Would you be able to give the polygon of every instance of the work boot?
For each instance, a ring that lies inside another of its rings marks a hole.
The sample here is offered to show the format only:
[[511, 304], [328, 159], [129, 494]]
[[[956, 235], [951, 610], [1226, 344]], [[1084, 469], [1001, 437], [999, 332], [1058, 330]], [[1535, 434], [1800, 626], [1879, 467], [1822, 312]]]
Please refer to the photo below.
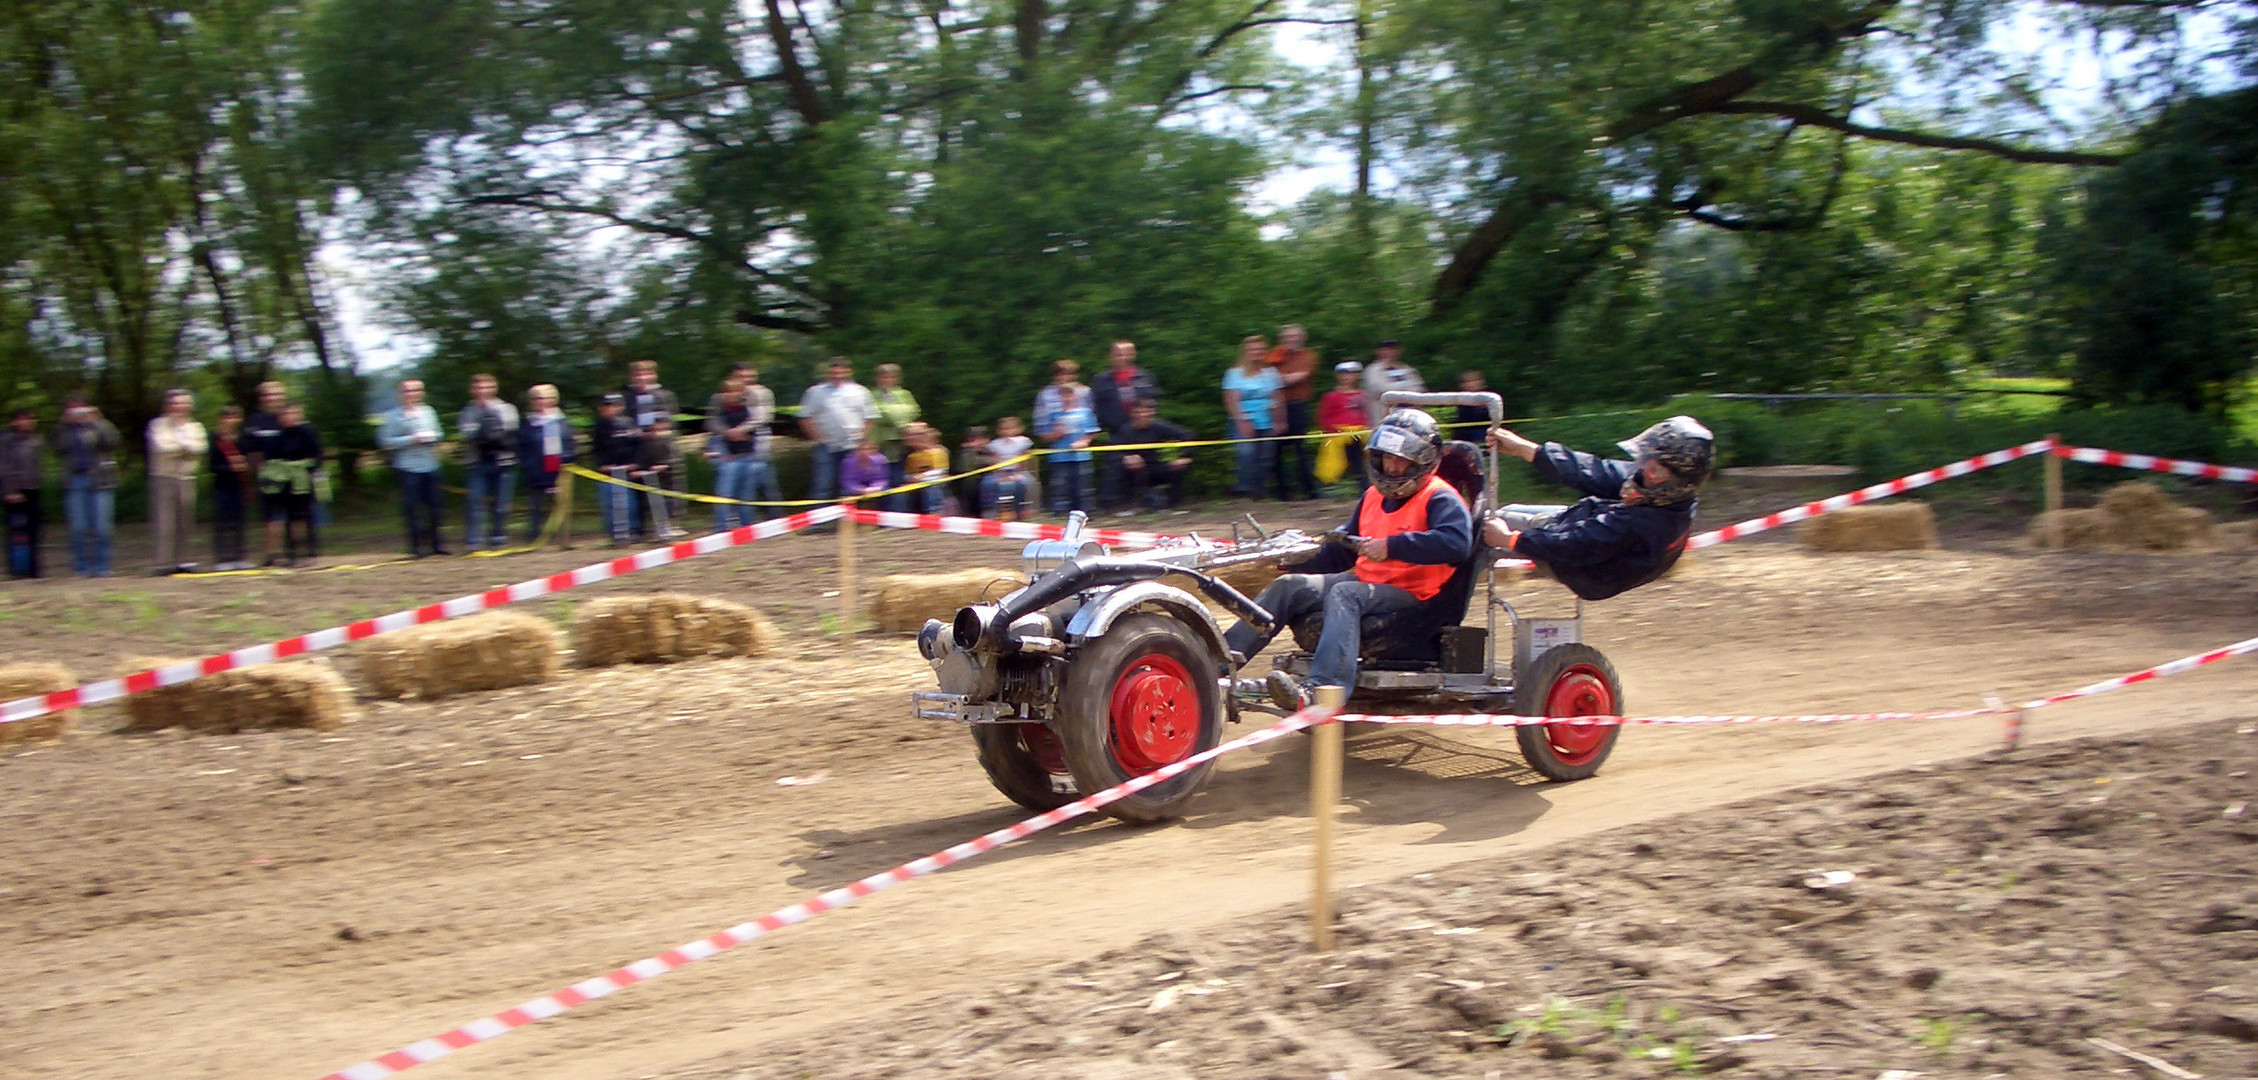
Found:
[[1310, 698], [1308, 692], [1290, 675], [1284, 671], [1273, 669], [1266, 678], [1265, 685], [1269, 698], [1278, 708], [1290, 711], [1298, 711], [1308, 706]]

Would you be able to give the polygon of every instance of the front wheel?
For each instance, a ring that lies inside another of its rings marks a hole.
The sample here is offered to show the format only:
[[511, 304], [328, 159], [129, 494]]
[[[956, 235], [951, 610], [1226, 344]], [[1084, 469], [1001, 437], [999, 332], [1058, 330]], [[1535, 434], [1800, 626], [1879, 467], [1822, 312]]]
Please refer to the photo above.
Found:
[[1075, 781], [1065, 764], [1062, 744], [1057, 734], [1044, 724], [976, 724], [970, 729], [980, 763], [995, 787], [1015, 803], [1030, 810], [1047, 811], [1065, 805], [1078, 797]]
[[[1541, 654], [1525, 672], [1516, 673], [1514, 713], [1525, 716], [1614, 716], [1622, 714], [1623, 700], [1619, 679], [1611, 664], [1598, 650], [1580, 643], [1559, 645]], [[1517, 726], [1516, 736], [1527, 763], [1540, 774], [1557, 781], [1581, 780], [1594, 775], [1611, 752], [1621, 728], [1616, 724], [1561, 724]]]
[[[1218, 660], [1204, 639], [1179, 620], [1158, 614], [1138, 613], [1123, 617], [1072, 661], [1062, 690], [1059, 729], [1066, 764], [1082, 792], [1093, 794], [1208, 750], [1220, 744], [1225, 714]], [[1214, 763], [1210, 760], [1176, 777], [1110, 804], [1105, 812], [1128, 822], [1150, 822], [1172, 818], [1203, 785]]]

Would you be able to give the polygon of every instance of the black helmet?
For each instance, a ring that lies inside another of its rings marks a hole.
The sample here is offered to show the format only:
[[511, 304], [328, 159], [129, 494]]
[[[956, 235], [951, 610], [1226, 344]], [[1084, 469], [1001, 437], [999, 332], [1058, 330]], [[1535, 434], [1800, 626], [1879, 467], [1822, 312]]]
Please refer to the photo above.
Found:
[[[1371, 484], [1387, 498], [1403, 498], [1415, 493], [1436, 470], [1441, 458], [1443, 439], [1438, 423], [1425, 411], [1399, 407], [1387, 414], [1376, 427], [1366, 445], [1366, 473]], [[1410, 462], [1414, 468], [1400, 476], [1390, 476], [1378, 460], [1384, 455], [1400, 457]]]
[[1647, 484], [1642, 476], [1634, 476], [1623, 493], [1627, 499], [1636, 491], [1641, 501], [1656, 505], [1673, 505], [1691, 500], [1701, 486], [1710, 477], [1714, 460], [1714, 440], [1711, 431], [1690, 416], [1678, 415], [1653, 425], [1634, 438], [1618, 444], [1638, 463], [1657, 461], [1671, 474], [1671, 479], [1661, 484]]

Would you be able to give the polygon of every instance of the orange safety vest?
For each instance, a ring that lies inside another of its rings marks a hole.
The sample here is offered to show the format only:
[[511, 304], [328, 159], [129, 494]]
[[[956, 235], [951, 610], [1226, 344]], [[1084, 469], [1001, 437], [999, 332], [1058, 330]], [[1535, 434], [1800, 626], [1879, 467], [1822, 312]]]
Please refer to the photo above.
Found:
[[[1383, 496], [1377, 488], [1367, 488], [1358, 513], [1358, 533], [1368, 538], [1380, 538], [1428, 530], [1428, 505], [1431, 500], [1453, 490], [1440, 476], [1430, 475], [1425, 484], [1392, 513], [1382, 511]], [[1370, 583], [1395, 585], [1404, 589], [1422, 601], [1429, 600], [1439, 592], [1457, 568], [1454, 564], [1422, 564], [1391, 560], [1374, 560], [1360, 554], [1353, 571], [1359, 580]]]

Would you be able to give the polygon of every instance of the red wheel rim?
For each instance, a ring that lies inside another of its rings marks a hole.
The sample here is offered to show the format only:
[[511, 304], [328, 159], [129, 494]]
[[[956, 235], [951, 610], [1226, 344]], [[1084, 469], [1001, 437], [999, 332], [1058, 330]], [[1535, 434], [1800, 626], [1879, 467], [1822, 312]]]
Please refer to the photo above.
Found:
[[1068, 775], [1069, 771], [1064, 758], [1063, 744], [1055, 732], [1043, 724], [1016, 724], [1022, 744], [1034, 762], [1047, 773], [1056, 776]]
[[[1592, 665], [1577, 664], [1562, 672], [1547, 691], [1545, 716], [1607, 716], [1615, 714], [1615, 703], [1605, 675]], [[1576, 766], [1589, 762], [1603, 749], [1613, 731], [1612, 725], [1588, 723], [1545, 724], [1547, 739], [1555, 755], [1563, 765]]]
[[1201, 721], [1201, 697], [1186, 667], [1173, 657], [1152, 652], [1130, 663], [1118, 678], [1110, 698], [1109, 713], [1116, 761], [1131, 775], [1142, 774], [1186, 758], [1196, 743]]

